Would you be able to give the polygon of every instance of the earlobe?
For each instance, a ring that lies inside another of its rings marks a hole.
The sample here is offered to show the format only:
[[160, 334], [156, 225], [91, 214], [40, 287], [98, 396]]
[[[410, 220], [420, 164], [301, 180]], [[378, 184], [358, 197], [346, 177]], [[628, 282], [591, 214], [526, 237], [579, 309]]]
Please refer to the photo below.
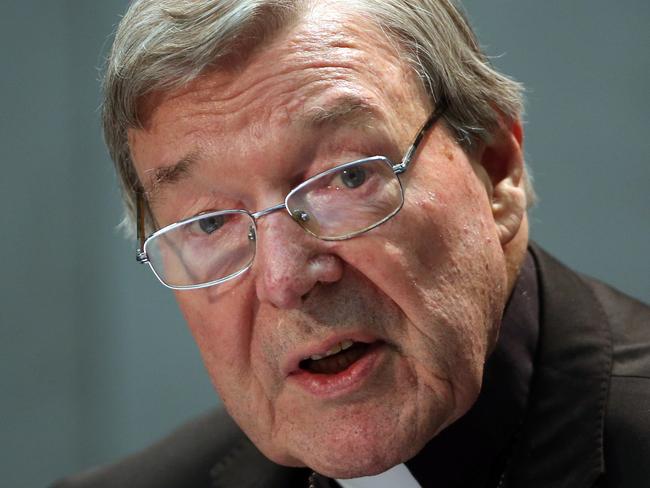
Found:
[[480, 160], [481, 165], [487, 174], [490, 184], [488, 191], [493, 216], [501, 244], [505, 245], [515, 237], [523, 222], [526, 209], [526, 196], [524, 188], [524, 165], [522, 147], [523, 133], [521, 122], [517, 120], [508, 122], [502, 119], [499, 128], [495, 130], [483, 149]]

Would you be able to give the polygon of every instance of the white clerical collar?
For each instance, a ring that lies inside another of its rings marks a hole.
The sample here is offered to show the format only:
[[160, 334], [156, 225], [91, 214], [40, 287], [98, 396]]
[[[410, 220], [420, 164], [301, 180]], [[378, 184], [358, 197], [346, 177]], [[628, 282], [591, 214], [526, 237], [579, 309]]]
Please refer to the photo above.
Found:
[[379, 475], [350, 479], [336, 480], [339, 485], [344, 488], [393, 488], [397, 487], [404, 488], [421, 488], [421, 486], [413, 476], [404, 464], [399, 464]]

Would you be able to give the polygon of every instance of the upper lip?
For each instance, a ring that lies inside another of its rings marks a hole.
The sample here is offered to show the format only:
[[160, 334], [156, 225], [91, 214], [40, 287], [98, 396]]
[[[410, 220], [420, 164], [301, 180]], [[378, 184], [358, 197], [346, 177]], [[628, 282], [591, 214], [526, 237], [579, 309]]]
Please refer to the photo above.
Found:
[[323, 341], [311, 343], [299, 348], [288, 356], [282, 367], [282, 371], [285, 377], [302, 370], [300, 367], [300, 362], [311, 357], [311, 356], [318, 355], [322, 356], [338, 344], [347, 341], [360, 342], [369, 344], [380, 340], [375, 336], [358, 332], [352, 332], [348, 333], [342, 333], [329, 337]]

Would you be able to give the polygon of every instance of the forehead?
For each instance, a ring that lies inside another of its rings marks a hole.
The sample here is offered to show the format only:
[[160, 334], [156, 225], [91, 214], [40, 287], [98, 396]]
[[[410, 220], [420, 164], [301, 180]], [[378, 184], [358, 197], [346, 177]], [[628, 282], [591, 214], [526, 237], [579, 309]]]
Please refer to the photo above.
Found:
[[[347, 13], [334, 11], [325, 5], [318, 9], [309, 11], [297, 25], [276, 37], [269, 45], [258, 46], [254, 53], [242, 64], [218, 66], [215, 70], [206, 73], [184, 87], [170, 92], [159, 92], [145, 98], [140, 104], [140, 114], [147, 127], [156, 122], [160, 112], [172, 110], [188, 103], [212, 102], [212, 109], [225, 114], [236, 113], [239, 107], [259, 98], [260, 94], [270, 94], [263, 100], [274, 101], [269, 108], [286, 103], [285, 93], [294, 101], [293, 105], [299, 105], [303, 98], [313, 96], [332, 87], [343, 89], [364, 80], [401, 79], [412, 78], [412, 73], [394, 41], [359, 13]], [[302, 88], [301, 99], [296, 101], [294, 91]], [[392, 91], [383, 86], [385, 93], [390, 95]]]
[[413, 73], [393, 42], [379, 29], [358, 13], [344, 13], [325, 4], [307, 12], [300, 22], [265, 46], [261, 46], [241, 65], [220, 67], [201, 76], [181, 89], [149, 95], [141, 105], [141, 116], [145, 128], [129, 131], [129, 144], [138, 173], [145, 186], [150, 185], [156, 170], [166, 168], [201, 150], [207, 139], [240, 137], [258, 140], [268, 133], [269, 128], [300, 126], [305, 120], [317, 123], [333, 113], [355, 115], [373, 108], [377, 117], [406, 116], [403, 112], [417, 100], [425, 113], [426, 98]]

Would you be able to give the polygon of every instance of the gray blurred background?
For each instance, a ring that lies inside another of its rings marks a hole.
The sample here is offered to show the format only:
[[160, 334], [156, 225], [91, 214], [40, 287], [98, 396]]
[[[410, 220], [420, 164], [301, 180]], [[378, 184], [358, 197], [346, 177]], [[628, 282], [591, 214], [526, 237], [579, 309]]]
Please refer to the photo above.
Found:
[[[2, 261], [0, 287], [0, 485], [14, 488], [43, 486], [63, 474], [125, 455], [150, 443], [182, 421], [218, 403], [172, 297], [134, 259], [134, 244], [125, 240], [115, 228], [122, 215], [116, 181], [101, 140], [98, 116], [100, 67], [113, 29], [128, 0], [68, 1], [3, 0], [0, 16], [0, 146], [2, 153], [0, 180], [0, 254]], [[648, 113], [650, 1], [556, 0], [469, 0], [464, 2], [482, 41], [496, 65], [528, 86], [526, 151], [542, 201], [532, 213], [532, 234], [539, 243], [577, 269], [602, 279], [647, 302], [650, 298], [650, 266], [647, 254], [650, 240], [650, 158]]]

